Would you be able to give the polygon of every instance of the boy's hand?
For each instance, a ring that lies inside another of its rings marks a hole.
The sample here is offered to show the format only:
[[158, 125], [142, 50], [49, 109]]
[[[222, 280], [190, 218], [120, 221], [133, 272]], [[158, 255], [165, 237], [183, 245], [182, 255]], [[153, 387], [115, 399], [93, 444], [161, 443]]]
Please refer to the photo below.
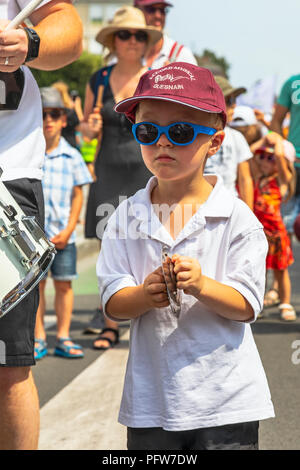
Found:
[[89, 115], [88, 119], [88, 123], [90, 130], [91, 131], [96, 134], [98, 134], [100, 133], [102, 129], [103, 123], [102, 117], [100, 113], [100, 109], [95, 107], [93, 110], [93, 112]]
[[55, 236], [50, 240], [54, 244], [57, 249], [61, 250], [65, 248], [71, 235], [67, 229], [63, 230]]
[[169, 306], [169, 302], [166, 287], [164, 280], [162, 269], [163, 268], [159, 267], [145, 278], [143, 285], [144, 294], [146, 302], [149, 306], [149, 308], [161, 308]]
[[175, 254], [172, 257], [172, 261], [174, 264], [174, 272], [176, 276], [177, 284], [177, 288], [183, 290], [184, 293], [198, 297], [203, 287], [204, 281], [200, 264], [196, 259], [195, 259]]

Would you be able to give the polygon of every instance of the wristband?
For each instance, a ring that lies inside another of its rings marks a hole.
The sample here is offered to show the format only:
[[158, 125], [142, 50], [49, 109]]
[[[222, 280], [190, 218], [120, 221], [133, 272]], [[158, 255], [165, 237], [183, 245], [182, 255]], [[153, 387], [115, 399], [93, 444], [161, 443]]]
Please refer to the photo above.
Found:
[[35, 30], [31, 28], [25, 27], [24, 29], [27, 35], [28, 41], [28, 50], [27, 55], [25, 59], [25, 63], [30, 61], [33, 60], [38, 57], [39, 51], [40, 42], [40, 38], [36, 31]]

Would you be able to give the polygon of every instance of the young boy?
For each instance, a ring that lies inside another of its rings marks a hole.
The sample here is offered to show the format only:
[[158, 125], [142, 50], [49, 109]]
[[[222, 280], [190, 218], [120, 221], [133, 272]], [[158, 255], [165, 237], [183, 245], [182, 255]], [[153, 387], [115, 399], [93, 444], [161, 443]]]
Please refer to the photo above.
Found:
[[[133, 132], [141, 147], [144, 163], [154, 175], [145, 188], [121, 204], [108, 222], [97, 264], [97, 272], [102, 303], [106, 315], [118, 321], [131, 319], [131, 341], [119, 421], [128, 427], [128, 449], [256, 449], [258, 445], [258, 420], [274, 416], [267, 380], [252, 336], [250, 324], [262, 309], [265, 278], [265, 260], [268, 247], [262, 226], [245, 203], [226, 190], [220, 177], [202, 175], [206, 160], [218, 151], [224, 137], [223, 128], [226, 122], [226, 108], [223, 95], [209, 70], [184, 63], [175, 63], [142, 75], [134, 96], [116, 105], [116, 111], [124, 113], [134, 123]], [[180, 309], [171, 307], [162, 266], [162, 256], [167, 249], [177, 281], [174, 290], [181, 294]]]
[[[55, 245], [57, 253], [50, 269], [53, 277], [56, 297], [55, 304], [57, 319], [57, 344], [53, 354], [69, 358], [78, 358], [84, 355], [81, 347], [71, 341], [69, 334], [73, 305], [72, 279], [77, 278], [76, 267], [75, 229], [83, 203], [82, 186], [92, 181], [90, 174], [79, 152], [69, 144], [61, 135], [62, 129], [67, 125], [66, 112], [59, 91], [51, 87], [41, 88], [41, 93], [43, 109], [43, 129], [46, 142], [46, 153], [44, 171], [44, 177], [42, 182], [45, 202], [45, 231], [48, 237]], [[40, 283], [40, 303], [37, 315], [35, 334], [35, 359], [39, 360], [48, 353], [46, 339], [44, 324], [46, 279]]]

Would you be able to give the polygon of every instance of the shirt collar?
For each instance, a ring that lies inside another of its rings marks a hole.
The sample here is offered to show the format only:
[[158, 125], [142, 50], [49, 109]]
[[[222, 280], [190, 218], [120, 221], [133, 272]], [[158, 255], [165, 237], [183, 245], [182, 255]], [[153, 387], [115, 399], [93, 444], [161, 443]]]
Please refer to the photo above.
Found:
[[54, 158], [59, 156], [63, 156], [71, 158], [72, 156], [70, 153], [70, 146], [66, 140], [62, 137], [61, 137], [58, 145], [52, 152], [48, 153], [46, 153], [46, 156], [49, 158]]
[[[226, 218], [230, 217], [233, 210], [233, 197], [224, 185], [221, 176], [214, 175], [208, 174], [210, 175], [204, 175], [208, 182], [213, 185], [213, 189], [205, 203], [199, 209], [204, 217], [217, 217]], [[132, 214], [139, 220], [144, 221], [149, 217], [149, 209], [151, 209], [151, 194], [153, 189], [157, 184], [157, 179], [154, 175], [148, 182], [145, 189], [137, 192], [130, 201]], [[145, 206], [148, 210], [141, 210], [141, 206]]]
[[175, 241], [160, 222], [153, 208], [151, 201], [151, 195], [153, 188], [157, 185], [157, 181], [156, 177], [152, 177], [148, 182], [146, 188], [137, 192], [129, 201], [129, 215], [140, 221], [139, 227], [139, 231], [161, 242], [164, 242], [171, 246], [175, 246], [191, 234], [203, 229], [207, 222], [207, 218], [229, 218], [233, 210], [235, 197], [224, 187], [221, 176], [211, 175], [205, 175], [205, 178], [213, 185], [213, 189], [205, 203], [201, 205], [199, 209], [187, 223], [176, 239]]

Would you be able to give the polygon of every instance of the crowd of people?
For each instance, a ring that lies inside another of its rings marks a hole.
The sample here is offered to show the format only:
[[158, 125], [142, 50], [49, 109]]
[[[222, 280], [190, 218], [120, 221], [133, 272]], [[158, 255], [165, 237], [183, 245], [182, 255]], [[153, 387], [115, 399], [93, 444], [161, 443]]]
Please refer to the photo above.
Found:
[[[291, 301], [291, 284], [288, 267], [294, 262], [293, 239], [300, 236], [297, 221], [300, 210], [300, 112], [293, 85], [299, 76], [291, 77], [284, 85], [274, 107], [272, 119], [268, 121], [261, 110], [235, 104], [237, 97], [247, 91], [244, 87], [235, 88], [223, 75], [215, 75], [207, 68], [199, 68], [192, 51], [164, 33], [167, 13], [172, 4], [166, 1], [135, 0], [133, 5], [119, 8], [109, 23], [101, 28], [95, 39], [108, 51], [107, 64], [91, 76], [86, 88], [83, 109], [79, 96], [71, 97], [67, 84], [59, 81], [39, 90], [42, 104], [43, 133], [46, 144], [42, 175], [28, 173], [28, 178], [36, 178], [42, 186], [35, 190], [43, 193], [45, 210], [39, 209], [46, 234], [58, 250], [50, 270], [55, 289], [55, 310], [57, 318], [57, 343], [53, 354], [70, 359], [83, 358], [83, 347], [73, 341], [70, 334], [73, 305], [72, 281], [77, 278], [76, 253], [76, 227], [83, 207], [85, 215], [85, 237], [99, 239], [97, 270], [101, 298], [94, 317], [84, 332], [97, 334], [92, 347], [98, 350], [107, 350], [119, 343], [119, 321], [131, 319], [131, 347], [119, 420], [128, 427], [128, 449], [173, 449], [180, 445], [210, 448], [258, 448], [258, 421], [274, 415], [267, 383], [251, 334], [250, 323], [264, 315], [267, 307], [276, 306], [283, 322], [296, 321], [297, 315]], [[11, 362], [11, 369], [21, 365], [28, 367], [48, 354], [47, 338], [44, 325], [46, 277], [32, 296], [31, 316], [37, 310], [36, 321], [31, 323], [30, 337], [34, 340], [34, 351], [20, 352], [20, 364]], [[168, 246], [169, 260], [176, 276], [177, 289], [182, 291], [180, 320], [167, 308], [171, 303], [168, 283], [161, 261], [161, 245]], [[13, 191], [22, 172], [13, 177], [8, 164], [6, 178], [8, 188]], [[109, 204], [116, 210], [103, 228], [104, 213], [98, 209]], [[188, 206], [192, 207], [190, 217], [180, 226], [177, 215]], [[143, 236], [130, 238], [127, 227], [134, 222]], [[165, 217], [155, 208], [165, 204], [176, 207]], [[202, 379], [194, 377], [200, 356], [206, 356], [205, 363], [200, 363]], [[87, 203], [84, 207], [83, 188], [87, 184], [89, 189]], [[145, 207], [145, 214], [136, 212], [135, 205]], [[3, 388], [4, 368], [0, 368], [0, 383]], [[36, 438], [23, 445], [35, 448]], [[198, 317], [198, 300], [202, 306], [200, 323]], [[230, 366], [237, 369], [227, 378]], [[288, 133], [283, 127], [288, 116]], [[32, 378], [27, 378], [28, 386], [33, 387]], [[14, 384], [20, 380], [17, 376], [10, 379]], [[267, 275], [272, 276], [267, 290]], [[9, 446], [18, 446], [10, 439]], [[43, 18], [38, 15], [33, 24]], [[9, 356], [16, 357], [13, 349]]]

